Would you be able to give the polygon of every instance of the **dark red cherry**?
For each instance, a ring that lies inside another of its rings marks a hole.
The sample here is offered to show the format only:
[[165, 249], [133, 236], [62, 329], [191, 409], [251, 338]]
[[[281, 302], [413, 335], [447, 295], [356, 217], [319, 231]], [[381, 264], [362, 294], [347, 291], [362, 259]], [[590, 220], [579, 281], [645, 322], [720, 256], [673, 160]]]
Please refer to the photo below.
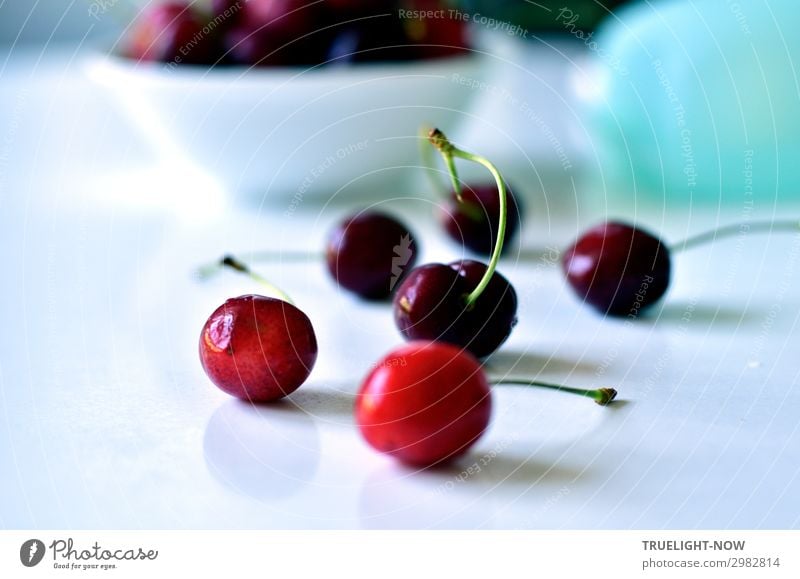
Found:
[[267, 32], [260, 31], [244, 26], [234, 26], [225, 33], [223, 43], [226, 59], [235, 64], [258, 66], [278, 66], [290, 64], [286, 51], [281, 51], [282, 43], [274, 42]]
[[[517, 322], [517, 298], [515, 290], [505, 277], [495, 271], [484, 291], [462, 318], [464, 332], [471, 337], [467, 348], [478, 357], [485, 357], [496, 350], [506, 341]], [[466, 281], [469, 288], [473, 289], [478, 286], [487, 269], [487, 265], [481, 262], [472, 260], [461, 260], [449, 264], [449, 267], [457, 271]]]
[[327, 60], [332, 64], [406, 60], [416, 58], [415, 48], [406, 36], [403, 23], [398, 17], [396, 12], [388, 13], [384, 10], [379, 13], [365, 19], [344, 23], [335, 28], [327, 53]]
[[384, 13], [394, 8], [395, 0], [382, 0], [378, 1], [374, 0], [324, 0], [323, 3], [333, 16], [338, 13], [350, 16], [379, 11]]
[[202, 32], [207, 20], [199, 12], [184, 2], [169, 2], [149, 6], [145, 8], [133, 26], [127, 52], [130, 57], [143, 61], [153, 61], [198, 64], [213, 62], [216, 50], [216, 35]]
[[243, 12], [242, 8], [246, 4], [245, 0], [211, 0], [211, 19], [216, 30], [222, 30], [227, 29], [237, 24], [241, 20]]
[[[491, 256], [497, 239], [500, 211], [500, 203], [496, 183], [487, 184], [465, 185], [462, 189], [462, 202], [458, 201], [455, 192], [451, 192], [449, 199], [439, 212], [440, 221], [450, 237], [470, 250], [480, 255]], [[522, 208], [511, 190], [507, 185], [507, 218], [504, 245], [504, 252], [511, 246], [509, 242], [519, 229]]]
[[305, 0], [250, 0], [242, 7], [238, 22], [225, 33], [224, 44], [229, 60], [241, 64], [265, 66], [282, 65], [313, 65], [323, 61], [325, 48], [328, 38], [324, 30], [323, 13], [319, 4], [310, 3]]
[[478, 358], [483, 358], [494, 352], [508, 337], [516, 322], [517, 299], [514, 289], [503, 276], [495, 272], [485, 290], [471, 307], [467, 307], [467, 297], [478, 285], [488, 266], [479, 262], [467, 260], [448, 264], [427, 264], [413, 270], [394, 296], [394, 314], [397, 327], [407, 340], [429, 340], [446, 342], [465, 348]]
[[355, 405], [355, 419], [363, 436], [373, 448], [411, 465], [426, 466], [452, 459], [466, 452], [481, 436], [488, 426], [491, 414], [491, 391], [486, 378], [479, 364], [471, 355], [452, 345], [430, 342], [412, 342], [394, 350], [377, 363], [362, 384]]
[[213, 383], [228, 394], [251, 402], [266, 402], [281, 398], [296, 390], [309, 376], [317, 357], [317, 344], [314, 330], [308, 317], [296, 307], [279, 299], [255, 295], [244, 295], [227, 301], [211, 314], [201, 332], [199, 350], [202, 366]]
[[329, 272], [340, 286], [367, 299], [384, 299], [388, 297], [403, 278], [415, 265], [418, 251], [414, 236], [404, 224], [389, 215], [376, 211], [365, 211], [346, 219], [333, 229], [328, 239], [326, 247], [326, 261]]
[[461, 345], [465, 342], [460, 319], [466, 308], [466, 298], [470, 291], [466, 279], [454, 269], [446, 265], [438, 263], [429, 263], [412, 270], [395, 294], [393, 304], [395, 323], [406, 340], [422, 340], [441, 341]]
[[313, 31], [313, 25], [319, 23], [318, 17], [322, 13], [319, 5], [307, 0], [249, 0], [242, 6], [242, 22], [253, 29], [265, 27], [270, 27], [275, 35], [284, 37], [285, 39], [294, 38]]
[[641, 310], [654, 303], [667, 291], [670, 282], [671, 264], [669, 249], [659, 238], [639, 228], [621, 222], [605, 222], [591, 229], [581, 236], [565, 253], [562, 260], [562, 267], [569, 283], [579, 297], [600, 311], [615, 316], [637, 316]]
[[447, 17], [449, 11], [453, 6], [441, 0], [404, 0], [404, 5], [407, 10], [415, 10], [435, 14], [444, 9], [445, 17], [429, 18], [408, 18], [403, 21], [406, 36], [415, 47], [415, 58], [422, 59], [440, 58], [466, 54], [469, 44], [467, 37], [467, 27], [462, 19]]

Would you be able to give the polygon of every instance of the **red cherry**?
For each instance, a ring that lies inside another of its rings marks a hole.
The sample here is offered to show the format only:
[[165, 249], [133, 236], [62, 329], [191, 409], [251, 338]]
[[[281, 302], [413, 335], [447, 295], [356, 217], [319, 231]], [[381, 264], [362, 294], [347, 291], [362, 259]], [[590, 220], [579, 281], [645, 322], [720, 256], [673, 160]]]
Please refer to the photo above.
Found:
[[388, 297], [406, 274], [415, 266], [418, 250], [413, 236], [405, 225], [391, 216], [375, 211], [365, 211], [343, 220], [331, 233], [326, 246], [326, 261], [329, 272], [339, 285], [367, 299], [383, 299]]
[[671, 262], [669, 249], [659, 238], [639, 228], [621, 222], [605, 222], [591, 229], [581, 236], [565, 253], [562, 260], [562, 267], [569, 283], [578, 296], [600, 311], [615, 316], [638, 315], [639, 311], [654, 303], [663, 296], [669, 286], [671, 271]]
[[[465, 313], [461, 321], [465, 334], [470, 337], [464, 346], [476, 357], [483, 358], [494, 352], [507, 340], [517, 323], [517, 309], [518, 305], [516, 292], [513, 285], [496, 270], [483, 293]], [[447, 265], [457, 271], [466, 281], [470, 289], [477, 287], [487, 269], [487, 265], [481, 262], [472, 260], [459, 260]]]
[[134, 24], [127, 53], [130, 57], [143, 61], [152, 61], [200, 64], [213, 62], [216, 48], [215, 43], [216, 39], [215, 35], [203, 32], [206, 22], [204, 17], [192, 7], [182, 2], [169, 2], [164, 4], [147, 6]]
[[411, 44], [405, 33], [403, 24], [395, 14], [387, 14], [383, 10], [382, 13], [360, 20], [343, 24], [335, 29], [327, 53], [327, 59], [332, 65], [362, 62], [400, 61], [416, 58], [416, 47]]
[[249, 0], [244, 5], [242, 11], [242, 19], [250, 28], [270, 27], [275, 26], [275, 33], [287, 37], [294, 37], [312, 31], [308, 24], [315, 22], [315, 18], [320, 12], [320, 8], [307, 0]]
[[249, 0], [242, 8], [238, 21], [225, 35], [224, 43], [229, 59], [236, 63], [262, 66], [283, 65], [311, 65], [323, 62], [327, 36], [324, 27], [322, 6], [303, 0]]
[[[441, 222], [447, 233], [452, 239], [478, 254], [491, 257], [497, 238], [500, 216], [500, 203], [496, 185], [490, 184], [464, 185], [462, 189], [462, 201], [459, 201], [455, 193], [451, 191], [448, 200], [441, 209], [439, 216]], [[511, 240], [519, 228], [521, 211], [520, 205], [511, 189], [506, 186], [507, 202], [508, 202], [505, 241]], [[512, 244], [506, 243], [502, 249], [506, 250]]]
[[479, 284], [487, 270], [487, 265], [469, 259], [448, 264], [426, 264], [413, 270], [398, 289], [393, 301], [395, 322], [402, 335], [408, 340], [432, 340], [450, 343], [465, 348], [474, 356], [483, 358], [491, 354], [507, 339], [516, 323], [517, 298], [514, 288], [500, 273], [495, 271], [483, 292], [471, 306], [467, 306], [467, 297]]
[[317, 342], [311, 322], [301, 310], [283, 300], [255, 295], [244, 295], [227, 301], [211, 314], [201, 332], [199, 349], [202, 366], [213, 383], [228, 394], [253, 402], [266, 402], [281, 398], [296, 390], [308, 378], [317, 356]]
[[[415, 45], [416, 58], [427, 59], [447, 57], [466, 54], [469, 46], [467, 38], [467, 27], [462, 19], [446, 17], [436, 18], [405, 19], [403, 23], [410, 42]], [[443, 10], [445, 14], [453, 6], [441, 0], [403, 0], [406, 10], [416, 10], [425, 13], [435, 13]]]
[[218, 26], [227, 27], [238, 22], [241, 16], [242, 8], [245, 3], [244, 0], [211, 0], [211, 16], [216, 22]]
[[360, 15], [371, 12], [380, 11], [386, 12], [392, 8], [393, 1], [388, 2], [372, 0], [324, 0], [323, 3], [330, 12], [332, 17], [339, 13], [343, 13], [347, 16]]
[[473, 288], [469, 287], [466, 279], [455, 268], [439, 263], [428, 263], [413, 269], [398, 289], [393, 300], [394, 319], [398, 329], [406, 340], [435, 340], [463, 346], [470, 341], [462, 329], [463, 324], [459, 322], [466, 309], [466, 297]]
[[360, 431], [369, 444], [379, 451], [390, 455], [407, 464], [425, 466], [452, 459], [464, 453], [479, 439], [489, 424], [491, 412], [491, 391], [483, 371], [475, 358], [458, 348], [447, 344], [418, 341], [397, 348], [382, 359], [364, 380], [356, 400], [355, 415]]

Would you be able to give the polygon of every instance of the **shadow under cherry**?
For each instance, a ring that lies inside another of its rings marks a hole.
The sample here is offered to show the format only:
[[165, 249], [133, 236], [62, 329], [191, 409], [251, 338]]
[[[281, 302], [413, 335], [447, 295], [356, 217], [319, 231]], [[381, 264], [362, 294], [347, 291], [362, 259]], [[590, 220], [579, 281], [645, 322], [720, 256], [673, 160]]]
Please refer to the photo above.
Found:
[[575, 360], [553, 355], [547, 355], [503, 349], [492, 355], [486, 362], [486, 370], [493, 376], [501, 377], [506, 376], [523, 376], [531, 379], [535, 379], [544, 375], [551, 375], [560, 377], [578, 375], [596, 375], [599, 364], [582, 359]]
[[314, 419], [308, 414], [293, 408], [284, 400], [267, 405], [255, 405], [237, 400], [230, 400], [219, 407], [210, 418], [206, 426], [203, 442], [204, 457], [209, 473], [227, 488], [260, 501], [269, 502], [283, 499], [295, 494], [314, 479], [320, 460], [320, 436]]

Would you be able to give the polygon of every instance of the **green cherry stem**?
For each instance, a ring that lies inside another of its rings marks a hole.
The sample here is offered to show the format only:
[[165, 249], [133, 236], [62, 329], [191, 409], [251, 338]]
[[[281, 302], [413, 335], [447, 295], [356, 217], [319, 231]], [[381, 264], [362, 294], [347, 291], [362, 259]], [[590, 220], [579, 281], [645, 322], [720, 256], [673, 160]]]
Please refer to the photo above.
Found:
[[492, 381], [492, 384], [501, 385], [505, 384], [526, 386], [557, 390], [590, 398], [600, 405], [607, 405], [614, 400], [617, 395], [617, 391], [611, 388], [587, 389], [574, 388], [561, 385], [531, 380], [512, 378], [506, 378]]
[[[266, 279], [251, 270], [247, 265], [230, 255], [225, 255], [218, 263], [218, 268], [226, 267], [246, 275], [263, 286], [274, 296], [290, 304], [294, 304], [290, 297], [286, 293]], [[199, 270], [202, 276], [203, 269]]]
[[[325, 258], [324, 253], [319, 252], [296, 250], [297, 251], [268, 251], [254, 252], [247, 255], [251, 263], [258, 262], [307, 262], [321, 260]], [[226, 266], [222, 263], [224, 258], [198, 268], [197, 273], [198, 278], [203, 280], [211, 278], [222, 270]]]
[[672, 245], [670, 249], [674, 252], [685, 251], [718, 239], [730, 237], [737, 235], [746, 235], [754, 233], [791, 232], [800, 233], [800, 220], [779, 220], [777, 221], [755, 221], [751, 223], [745, 222], [720, 227], [688, 238], [683, 241]]
[[[423, 125], [420, 131], [423, 137], [420, 141], [421, 145], [420, 150], [422, 161], [424, 167], [432, 188], [440, 198], [446, 199], [449, 196], [450, 192], [442, 181], [436, 176], [440, 171], [434, 168], [433, 155], [433, 149], [430, 145], [429, 140], [429, 136], [433, 129]], [[471, 219], [479, 222], [485, 219], [485, 214], [482, 208], [478, 204], [466, 201], [462, 195], [462, 189], [460, 181], [454, 189], [458, 203], [460, 204], [462, 212]], [[451, 179], [456, 172], [455, 165], [451, 162], [447, 163], [447, 158], [445, 158], [447, 165], [447, 172]]]
[[488, 159], [456, 148], [439, 129], [432, 129], [429, 134], [428, 139], [440, 152], [448, 168], [457, 198], [463, 202], [461, 195], [461, 188], [454, 161], [456, 157], [480, 164], [486, 168], [493, 176], [497, 185], [500, 204], [500, 211], [497, 240], [487, 269], [479, 284], [466, 298], [468, 308], [472, 306], [488, 285], [499, 261], [503, 246], [507, 220], [507, 194], [504, 181], [497, 168]]
[[432, 188], [440, 197], [445, 198], [448, 194], [444, 183], [438, 177], [439, 170], [434, 168], [433, 150], [429, 145], [428, 137], [432, 129], [425, 125], [420, 128], [420, 144], [419, 148], [421, 160], [427, 176]]

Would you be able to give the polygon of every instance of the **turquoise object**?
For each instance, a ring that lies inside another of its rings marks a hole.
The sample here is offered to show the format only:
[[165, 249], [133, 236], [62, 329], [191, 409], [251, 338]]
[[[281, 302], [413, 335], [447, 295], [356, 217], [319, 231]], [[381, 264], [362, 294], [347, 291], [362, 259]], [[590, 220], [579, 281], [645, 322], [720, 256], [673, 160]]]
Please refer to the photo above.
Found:
[[601, 169], [607, 193], [667, 203], [704, 203], [746, 204], [758, 201], [800, 199], [800, 41], [797, 0], [677, 0], [661, 2], [637, 3], [609, 18], [594, 37], [596, 44], [589, 46], [593, 65], [580, 80], [586, 126]]

